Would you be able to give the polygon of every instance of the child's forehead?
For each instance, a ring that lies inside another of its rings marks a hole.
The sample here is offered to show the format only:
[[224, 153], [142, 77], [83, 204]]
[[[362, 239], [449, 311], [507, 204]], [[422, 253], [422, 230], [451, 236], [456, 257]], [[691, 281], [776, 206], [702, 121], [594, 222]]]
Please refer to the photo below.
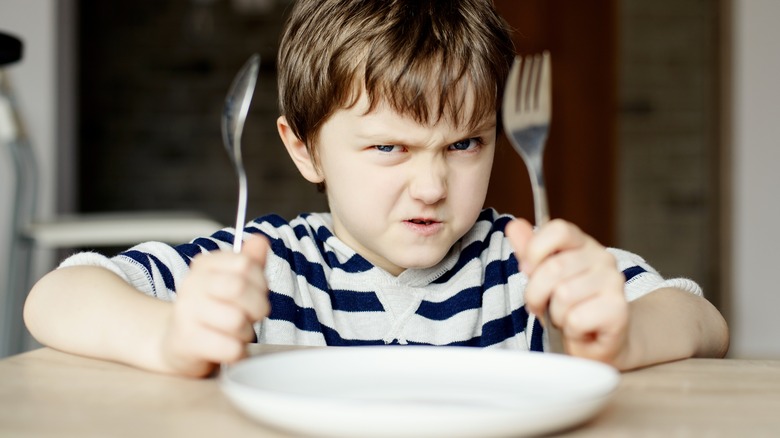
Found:
[[389, 84], [375, 84], [371, 88], [363, 81], [354, 88], [351, 100], [342, 107], [364, 115], [410, 119], [423, 126], [431, 126], [442, 123], [465, 130], [475, 130], [490, 125], [495, 126], [496, 110], [494, 93], [484, 93], [471, 81], [464, 77], [458, 82], [447, 87], [433, 80], [429, 80], [420, 87], [420, 92], [410, 95], [409, 90], [398, 89]]
[[[354, 105], [348, 108], [341, 108], [335, 112], [330, 120], [334, 122], [335, 129], [346, 129], [351, 138], [360, 139], [365, 142], [371, 142], [379, 144], [402, 144], [406, 145], [421, 144], [442, 144], [455, 142], [466, 138], [477, 137], [489, 137], [496, 131], [496, 118], [494, 113], [488, 115], [473, 126], [465, 123], [461, 120], [454, 121], [450, 118], [445, 116], [436, 121], [426, 123], [418, 121], [411, 115], [400, 112], [392, 107], [386, 100], [382, 100], [373, 107], [370, 106], [367, 96], [363, 94]], [[463, 116], [464, 120], [470, 119]]]

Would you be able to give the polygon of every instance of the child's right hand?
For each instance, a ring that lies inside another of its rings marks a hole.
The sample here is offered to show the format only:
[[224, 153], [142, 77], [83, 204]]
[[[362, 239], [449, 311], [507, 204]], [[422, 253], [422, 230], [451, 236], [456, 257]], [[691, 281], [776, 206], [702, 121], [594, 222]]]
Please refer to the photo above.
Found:
[[224, 251], [198, 255], [192, 260], [189, 273], [180, 286], [162, 341], [161, 352], [164, 362], [171, 372], [198, 377], [208, 375], [218, 363], [225, 362], [232, 363], [246, 356], [246, 344], [253, 341], [254, 335], [253, 324], [269, 314], [268, 290], [263, 270], [269, 243], [265, 237], [253, 236], [246, 240], [240, 254]]

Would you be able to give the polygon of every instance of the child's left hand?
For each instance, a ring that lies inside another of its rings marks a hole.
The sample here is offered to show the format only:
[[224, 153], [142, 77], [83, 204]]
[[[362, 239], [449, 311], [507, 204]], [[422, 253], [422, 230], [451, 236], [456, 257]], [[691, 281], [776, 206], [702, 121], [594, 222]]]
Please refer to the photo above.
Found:
[[548, 302], [551, 322], [562, 330], [566, 352], [571, 355], [593, 359], [612, 364], [617, 363], [626, 350], [629, 312], [628, 304], [624, 295], [624, 276], [617, 268], [615, 258], [598, 242], [571, 223], [558, 219], [545, 224], [535, 234], [530, 223], [522, 219], [516, 219], [507, 225], [506, 234], [514, 248], [521, 270], [530, 278], [525, 293], [526, 308], [538, 317], [546, 313]]

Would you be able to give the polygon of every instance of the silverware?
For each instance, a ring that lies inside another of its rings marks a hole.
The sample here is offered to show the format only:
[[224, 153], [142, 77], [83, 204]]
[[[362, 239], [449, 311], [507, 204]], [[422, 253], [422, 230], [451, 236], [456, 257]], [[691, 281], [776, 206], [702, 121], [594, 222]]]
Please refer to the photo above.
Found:
[[[233, 247], [234, 254], [241, 252], [244, 225], [246, 221], [247, 187], [247, 180], [241, 153], [241, 137], [258, 76], [260, 58], [259, 54], [253, 54], [240, 70], [232, 82], [225, 100], [221, 121], [221, 130], [224, 144], [238, 178], [239, 191]], [[228, 366], [226, 363], [220, 363], [220, 369], [223, 373]]]
[[241, 136], [255, 87], [259, 68], [260, 58], [259, 54], [253, 54], [244, 65], [232, 82], [224, 104], [221, 123], [223, 142], [230, 158], [238, 178], [239, 192], [233, 248], [235, 253], [241, 252], [243, 231], [246, 215], [247, 193], [247, 180], [241, 153]]
[[[505, 88], [502, 108], [504, 128], [513, 147], [525, 162], [531, 181], [533, 191], [535, 218], [535, 224], [537, 228], [549, 221], [549, 213], [543, 171], [543, 154], [549, 130], [551, 115], [551, 69], [549, 51], [523, 58], [518, 55], [513, 62]], [[542, 317], [544, 328], [547, 332], [550, 352], [564, 353], [561, 331], [550, 322], [549, 309]]]

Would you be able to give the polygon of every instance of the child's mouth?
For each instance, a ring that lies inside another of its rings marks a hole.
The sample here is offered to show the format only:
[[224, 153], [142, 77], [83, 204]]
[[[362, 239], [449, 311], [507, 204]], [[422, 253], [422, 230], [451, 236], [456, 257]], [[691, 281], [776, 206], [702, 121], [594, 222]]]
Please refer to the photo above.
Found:
[[433, 219], [425, 218], [413, 218], [405, 221], [406, 224], [409, 230], [420, 236], [427, 237], [433, 236], [442, 230], [442, 222]]
[[411, 219], [407, 221], [418, 225], [429, 225], [433, 223], [435, 223], [437, 222], [433, 220], [423, 219]]

